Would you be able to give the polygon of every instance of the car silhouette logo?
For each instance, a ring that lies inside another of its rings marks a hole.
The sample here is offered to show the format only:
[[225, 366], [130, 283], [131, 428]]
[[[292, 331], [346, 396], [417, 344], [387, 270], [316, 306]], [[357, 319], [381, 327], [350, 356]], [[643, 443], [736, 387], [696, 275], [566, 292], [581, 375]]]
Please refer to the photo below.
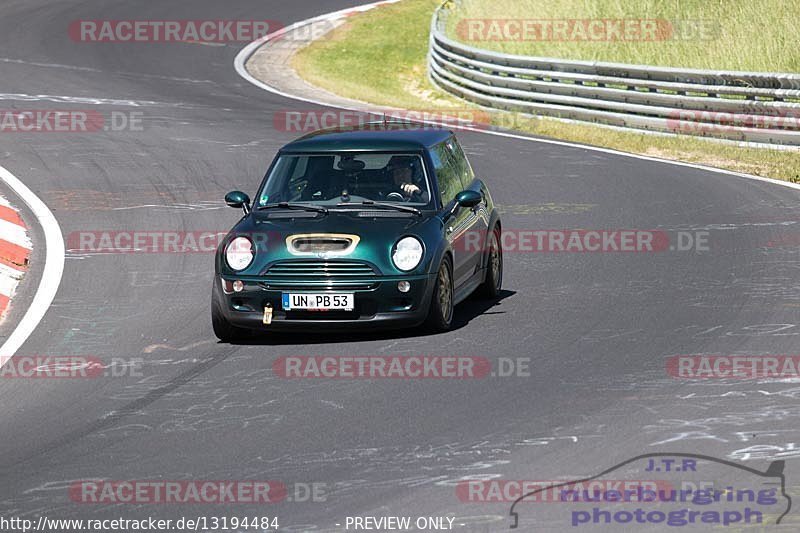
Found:
[[[776, 505], [774, 516], [774, 524], [779, 524], [791, 509], [792, 504], [791, 497], [786, 493], [784, 472], [785, 462], [781, 460], [774, 461], [763, 471], [730, 461], [705, 455], [681, 452], [656, 452], [639, 455], [621, 462], [593, 476], [544, 486], [521, 495], [512, 504], [509, 511], [511, 520], [510, 529], [519, 528], [519, 511], [516, 506], [525, 501], [536, 501], [536, 496], [541, 493], [558, 489], [567, 489], [601, 479], [612, 472], [620, 471], [625, 467], [630, 468], [634, 462], [646, 460], [650, 466], [646, 471], [658, 475], [663, 475], [674, 472], [683, 475], [681, 468], [658, 467], [654, 465], [672, 463], [707, 463], [723, 470], [738, 471], [752, 476], [752, 480], [759, 480], [767, 487], [766, 492], [773, 494], [765, 504]], [[724, 496], [735, 491], [732, 486], [718, 492]], [[667, 499], [658, 501], [653, 499], [647, 501], [667, 504], [678, 500]], [[696, 496], [708, 490], [694, 488]], [[605, 501], [626, 502], [625, 498]], [[561, 495], [574, 493], [568, 490]], [[584, 513], [584, 519], [589, 515], [584, 511], [579, 511]], [[579, 500], [561, 499], [566, 502]], [[682, 458], [680, 462], [673, 458]], [[700, 506], [701, 502], [693, 502]], [[600, 501], [598, 500], [583, 500], [587, 501]]]

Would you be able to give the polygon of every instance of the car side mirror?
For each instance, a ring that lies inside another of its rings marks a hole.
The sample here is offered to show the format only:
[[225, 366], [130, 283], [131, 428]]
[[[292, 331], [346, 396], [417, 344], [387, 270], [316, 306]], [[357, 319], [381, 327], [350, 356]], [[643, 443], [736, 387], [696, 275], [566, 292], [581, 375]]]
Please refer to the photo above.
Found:
[[225, 199], [226, 204], [230, 207], [237, 208], [242, 208], [245, 214], [248, 214], [250, 210], [250, 200], [249, 196], [245, 193], [240, 191], [233, 191], [226, 194]]
[[483, 198], [481, 194], [473, 190], [464, 190], [456, 195], [456, 202], [459, 206], [471, 208], [477, 206], [481, 202]]

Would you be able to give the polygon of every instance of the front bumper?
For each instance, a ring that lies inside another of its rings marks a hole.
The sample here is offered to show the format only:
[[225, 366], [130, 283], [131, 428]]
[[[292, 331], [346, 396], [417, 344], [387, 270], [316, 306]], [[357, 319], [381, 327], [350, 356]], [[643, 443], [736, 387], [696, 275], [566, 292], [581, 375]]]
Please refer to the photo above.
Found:
[[[330, 331], [394, 329], [419, 325], [426, 319], [436, 277], [434, 274], [418, 276], [377, 277], [366, 280], [351, 280], [351, 285], [368, 284], [369, 288], [347, 289], [334, 289], [326, 287], [310, 287], [306, 285], [288, 286], [283, 282], [280, 289], [272, 287], [268, 278], [248, 278], [215, 275], [213, 297], [226, 320], [235, 326], [260, 331]], [[282, 307], [283, 292], [354, 293], [355, 309], [351, 311], [285, 311]], [[227, 294], [222, 288], [224, 279], [230, 282], [241, 280], [244, 284], [243, 291]], [[411, 285], [410, 292], [402, 293], [397, 289], [398, 281], [408, 281]], [[272, 307], [272, 319], [270, 325], [264, 324], [264, 307]]]

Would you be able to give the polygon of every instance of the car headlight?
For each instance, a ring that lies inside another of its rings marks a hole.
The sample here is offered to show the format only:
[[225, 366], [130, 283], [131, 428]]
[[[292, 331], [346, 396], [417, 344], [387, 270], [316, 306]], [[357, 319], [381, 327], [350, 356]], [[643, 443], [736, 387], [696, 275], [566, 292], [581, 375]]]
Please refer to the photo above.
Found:
[[404, 271], [409, 271], [418, 266], [423, 256], [423, 247], [420, 241], [413, 237], [404, 237], [395, 244], [394, 251], [392, 255], [393, 262], [398, 269]]
[[237, 237], [228, 244], [225, 251], [225, 256], [227, 263], [233, 270], [238, 271], [243, 270], [249, 266], [254, 258], [254, 254], [252, 242], [248, 237]]

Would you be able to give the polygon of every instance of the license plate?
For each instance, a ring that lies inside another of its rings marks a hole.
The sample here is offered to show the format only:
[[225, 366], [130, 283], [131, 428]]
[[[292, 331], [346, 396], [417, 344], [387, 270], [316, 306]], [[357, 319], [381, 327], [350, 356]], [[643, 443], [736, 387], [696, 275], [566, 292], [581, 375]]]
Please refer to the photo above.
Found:
[[351, 311], [354, 309], [354, 293], [341, 294], [319, 293], [282, 293], [282, 305], [284, 310], [297, 310], [320, 311], [334, 310]]

